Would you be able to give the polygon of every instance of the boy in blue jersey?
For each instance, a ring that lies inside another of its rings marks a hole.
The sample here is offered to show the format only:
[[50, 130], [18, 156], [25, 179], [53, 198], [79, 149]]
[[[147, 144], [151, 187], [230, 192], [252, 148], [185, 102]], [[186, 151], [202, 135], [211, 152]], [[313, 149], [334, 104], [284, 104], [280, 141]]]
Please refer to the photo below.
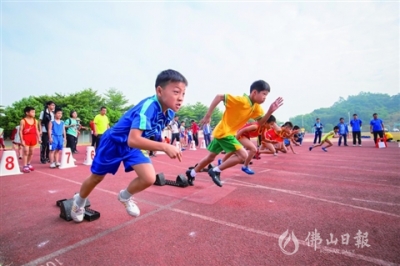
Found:
[[342, 137], [343, 138], [344, 146], [348, 146], [347, 141], [347, 135], [349, 131], [348, 128], [347, 124], [345, 124], [344, 119], [345, 118], [340, 118], [340, 121], [338, 125], [337, 125], [339, 129], [339, 135], [338, 146], [341, 146]]
[[132, 199], [132, 195], [140, 192], [152, 185], [155, 181], [156, 177], [156, 173], [147, 153], [148, 150], [155, 151], [163, 151], [171, 158], [177, 158], [180, 162], [182, 157], [181, 150], [174, 146], [163, 142], [153, 141], [148, 138], [153, 137], [157, 140], [161, 135], [164, 128], [170, 123], [181, 106], [184, 98], [186, 87], [188, 83], [185, 77], [175, 70], [165, 70], [158, 75], [155, 84], [155, 90], [156, 94], [143, 100], [126, 112], [116, 124], [102, 135], [102, 138], [91, 167], [92, 174], [82, 184], [79, 194], [75, 194], [71, 212], [71, 216], [75, 222], [82, 222], [85, 212], [84, 208], [86, 199], [94, 188], [99, 184], [108, 173], [115, 174], [119, 167], [121, 162], [124, 162], [125, 172], [136, 171], [138, 177], [132, 180], [126, 189], [120, 191], [118, 199], [124, 206], [128, 214], [135, 217], [140, 216], [140, 211], [138, 207]]
[[49, 154], [50, 162], [50, 168], [55, 168], [60, 166], [60, 152], [63, 148], [64, 142], [66, 142], [66, 134], [64, 121], [61, 120], [62, 116], [62, 110], [56, 107], [54, 115], [54, 120], [49, 122], [48, 129], [48, 135], [50, 155]]

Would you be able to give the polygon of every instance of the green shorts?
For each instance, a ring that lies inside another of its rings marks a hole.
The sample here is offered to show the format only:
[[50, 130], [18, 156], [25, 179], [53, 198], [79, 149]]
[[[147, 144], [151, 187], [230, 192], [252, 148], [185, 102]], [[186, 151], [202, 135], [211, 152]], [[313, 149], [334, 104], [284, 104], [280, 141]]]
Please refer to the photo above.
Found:
[[242, 148], [243, 147], [241, 143], [237, 140], [235, 136], [229, 136], [222, 138], [218, 139], [214, 138], [209, 145], [207, 149], [211, 152], [217, 154], [218, 154], [222, 151], [224, 151], [228, 153], [236, 151]]

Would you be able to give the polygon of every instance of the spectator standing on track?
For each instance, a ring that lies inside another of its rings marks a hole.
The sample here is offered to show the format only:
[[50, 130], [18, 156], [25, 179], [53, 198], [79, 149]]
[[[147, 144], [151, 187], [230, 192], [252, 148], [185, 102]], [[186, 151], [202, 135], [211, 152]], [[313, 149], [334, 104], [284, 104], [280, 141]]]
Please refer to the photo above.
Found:
[[67, 142], [66, 147], [70, 148], [72, 153], [76, 153], [78, 152], [76, 148], [78, 132], [79, 124], [77, 118], [77, 113], [74, 109], [70, 111], [70, 116], [65, 122], [66, 134], [66, 138]]
[[48, 101], [47, 103], [46, 101], [45, 109], [40, 113], [39, 118], [39, 122], [41, 126], [41, 137], [40, 156], [40, 160], [42, 164], [48, 163], [50, 162], [49, 155], [50, 150], [49, 149], [49, 145], [48, 128], [49, 122], [54, 120], [54, 115], [55, 103], [52, 101]]
[[312, 143], [316, 144], [317, 142], [317, 138], [318, 140], [318, 144], [321, 143], [321, 138], [322, 134], [323, 124], [321, 123], [319, 118], [316, 118], [316, 123], [314, 125], [315, 133], [314, 142]]
[[7, 150], [5, 149], [4, 140], [4, 129], [2, 128], [0, 128], [0, 145], [3, 149], [3, 151]]
[[208, 146], [211, 142], [211, 128], [210, 123], [205, 123], [203, 126], [203, 134], [205, 142], [206, 147], [208, 147]]
[[20, 130], [20, 125], [19, 125], [12, 131], [11, 138], [12, 142], [14, 150], [15, 150], [17, 155], [20, 158], [18, 159], [22, 159], [22, 153], [23, 155], [22, 147], [23, 149], [21, 142], [19, 130]]
[[378, 118], [378, 114], [376, 113], [373, 114], [373, 118], [370, 122], [370, 131], [374, 138], [374, 145], [375, 143], [376, 145], [378, 134], [380, 138], [383, 138], [384, 134], [384, 125], [382, 120]]
[[62, 116], [62, 110], [58, 108], [56, 109], [55, 110], [55, 119], [49, 123], [49, 128], [48, 126], [49, 131], [48, 136], [49, 134], [49, 142], [51, 146], [50, 153], [50, 158], [51, 162], [50, 164], [50, 168], [55, 168], [60, 166], [61, 165], [60, 160], [60, 151], [62, 151], [64, 143], [66, 140], [66, 135], [68, 136], [65, 129], [65, 125], [64, 121], [61, 120]]
[[96, 146], [96, 142], [97, 138], [95, 134], [94, 135], [95, 131], [94, 131], [95, 129], [94, 122], [92, 119], [89, 124], [91, 131], [91, 146], [95, 147]]
[[168, 126], [171, 131], [171, 143], [169, 144], [173, 145], [175, 139], [178, 142], [180, 142], [180, 137], [179, 128], [180, 130], [179, 121], [178, 123], [179, 117], [177, 116], [175, 116], [173, 120], [170, 122], [169, 126]]
[[344, 146], [348, 146], [347, 143], [347, 135], [349, 131], [348, 129], [348, 125], [344, 123], [344, 118], [340, 118], [340, 121], [338, 125], [337, 125], [339, 129], [339, 135], [338, 146], [341, 146], [341, 141], [343, 137], [343, 142]]
[[362, 146], [361, 138], [361, 134], [362, 120], [358, 118], [357, 114], [353, 114], [353, 120], [350, 121], [350, 124], [352, 128], [353, 144], [353, 146], [357, 146], [356, 145], [358, 139], [358, 145], [361, 146]]
[[23, 173], [29, 173], [34, 170], [33, 166], [31, 164], [34, 149], [38, 142], [41, 143], [41, 137], [40, 139], [41, 131], [40, 126], [38, 122], [35, 118], [35, 108], [28, 106], [24, 110], [25, 116], [20, 122], [20, 135], [21, 143], [23, 146]]
[[185, 122], [183, 120], [180, 125], [180, 135], [181, 143], [182, 147], [188, 146], [187, 145], [187, 139], [185, 126]]
[[193, 120], [191, 120], [191, 127], [192, 131], [193, 139], [195, 142], [195, 146], [198, 147], [199, 143], [198, 136], [198, 132], [200, 128], [199, 127], [195, 121]]
[[100, 113], [94, 117], [94, 134], [96, 137], [96, 150], [98, 149], [100, 141], [102, 136], [109, 127], [109, 120], [107, 116], [106, 115], [107, 110], [106, 107], [102, 106], [100, 109]]

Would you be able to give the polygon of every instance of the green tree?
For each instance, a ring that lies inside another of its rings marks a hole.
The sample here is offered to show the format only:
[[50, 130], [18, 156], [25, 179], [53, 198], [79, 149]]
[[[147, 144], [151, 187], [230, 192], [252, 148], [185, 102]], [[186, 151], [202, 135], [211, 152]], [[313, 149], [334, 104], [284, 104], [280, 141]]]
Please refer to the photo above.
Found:
[[331, 107], [318, 109], [308, 114], [295, 116], [289, 119], [295, 124], [303, 125], [306, 130], [310, 132], [310, 129], [315, 122], [315, 118], [319, 117], [325, 126], [325, 131], [332, 130], [331, 126], [338, 124], [340, 116], [341, 117], [345, 118], [345, 122], [349, 122], [349, 117], [352, 119], [352, 114], [357, 114], [360, 119], [363, 120], [364, 130], [368, 128], [369, 121], [372, 117], [372, 113], [378, 113], [379, 117], [384, 120], [385, 124], [393, 125], [400, 122], [400, 112], [399, 108], [400, 104], [400, 93], [390, 97], [388, 94], [376, 93], [362, 92], [357, 95], [352, 95], [345, 99], [341, 96]]
[[104, 95], [105, 95], [105, 105], [109, 108], [115, 111], [118, 111], [123, 112], [129, 109], [132, 106], [126, 106], [129, 102], [124, 94], [120, 91], [115, 88], [112, 88], [108, 89]]
[[[181, 108], [177, 113], [177, 114], [180, 118], [181, 121], [185, 121], [187, 125], [192, 120], [196, 120], [194, 121], [199, 122], [204, 116], [207, 112], [209, 108], [205, 105], [199, 102], [195, 103], [197, 104], [191, 105], [189, 104], [182, 107]], [[220, 108], [216, 108], [213, 112], [211, 118], [211, 127], [215, 127], [216, 124], [220, 121], [222, 117], [222, 112], [218, 109]]]

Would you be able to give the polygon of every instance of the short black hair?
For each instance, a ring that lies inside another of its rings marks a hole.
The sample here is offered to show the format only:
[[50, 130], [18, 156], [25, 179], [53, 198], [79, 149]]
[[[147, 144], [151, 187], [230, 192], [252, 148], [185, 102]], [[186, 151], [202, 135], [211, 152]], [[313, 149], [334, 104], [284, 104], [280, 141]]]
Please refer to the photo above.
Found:
[[191, 123], [195, 122], [195, 120], [191, 120]]
[[25, 114], [33, 110], [35, 110], [35, 108], [30, 106], [28, 106], [24, 108], [24, 114]]
[[268, 118], [267, 123], [276, 122], [276, 118], [272, 115]]
[[338, 126], [334, 126], [333, 130], [334, 129], [335, 130], [340, 128]]
[[338, 120], [342, 120], [343, 119], [344, 121], [344, 118], [342, 117]]
[[270, 87], [268, 83], [262, 80], [258, 80], [258, 81], [253, 82], [251, 86], [250, 87], [250, 93], [255, 90], [258, 92], [265, 91], [271, 92], [270, 91]]
[[293, 128], [293, 124], [289, 121], [288, 121], [286, 122], [285, 122], [283, 126], [285, 127], [290, 126], [288, 127]]
[[316, 120], [320, 120], [320, 118], [316, 118]]
[[56, 103], [53, 101], [47, 101], [46, 104], [46, 106], [48, 106]]
[[70, 113], [70, 117], [72, 118], [73, 113], [77, 111], [74, 110], [71, 110]]
[[54, 113], [55, 114], [58, 112], [62, 112], [62, 109], [60, 108], [55, 108]]
[[297, 130], [301, 128], [300, 127], [296, 125], [293, 127], [293, 130]]
[[100, 109], [100, 111], [104, 109], [106, 109], [106, 110], [108, 109], [104, 106], [103, 105]]
[[377, 113], [374, 113], [373, 116], [378, 115]]
[[157, 76], [155, 84], [155, 88], [159, 87], [157, 86], [163, 87], [170, 83], [171, 82], [181, 82], [188, 86], [188, 82], [187, 80], [182, 74], [175, 70], [170, 69], [162, 71], [158, 76]]
[[353, 114], [353, 116], [357, 116], [357, 114]]

